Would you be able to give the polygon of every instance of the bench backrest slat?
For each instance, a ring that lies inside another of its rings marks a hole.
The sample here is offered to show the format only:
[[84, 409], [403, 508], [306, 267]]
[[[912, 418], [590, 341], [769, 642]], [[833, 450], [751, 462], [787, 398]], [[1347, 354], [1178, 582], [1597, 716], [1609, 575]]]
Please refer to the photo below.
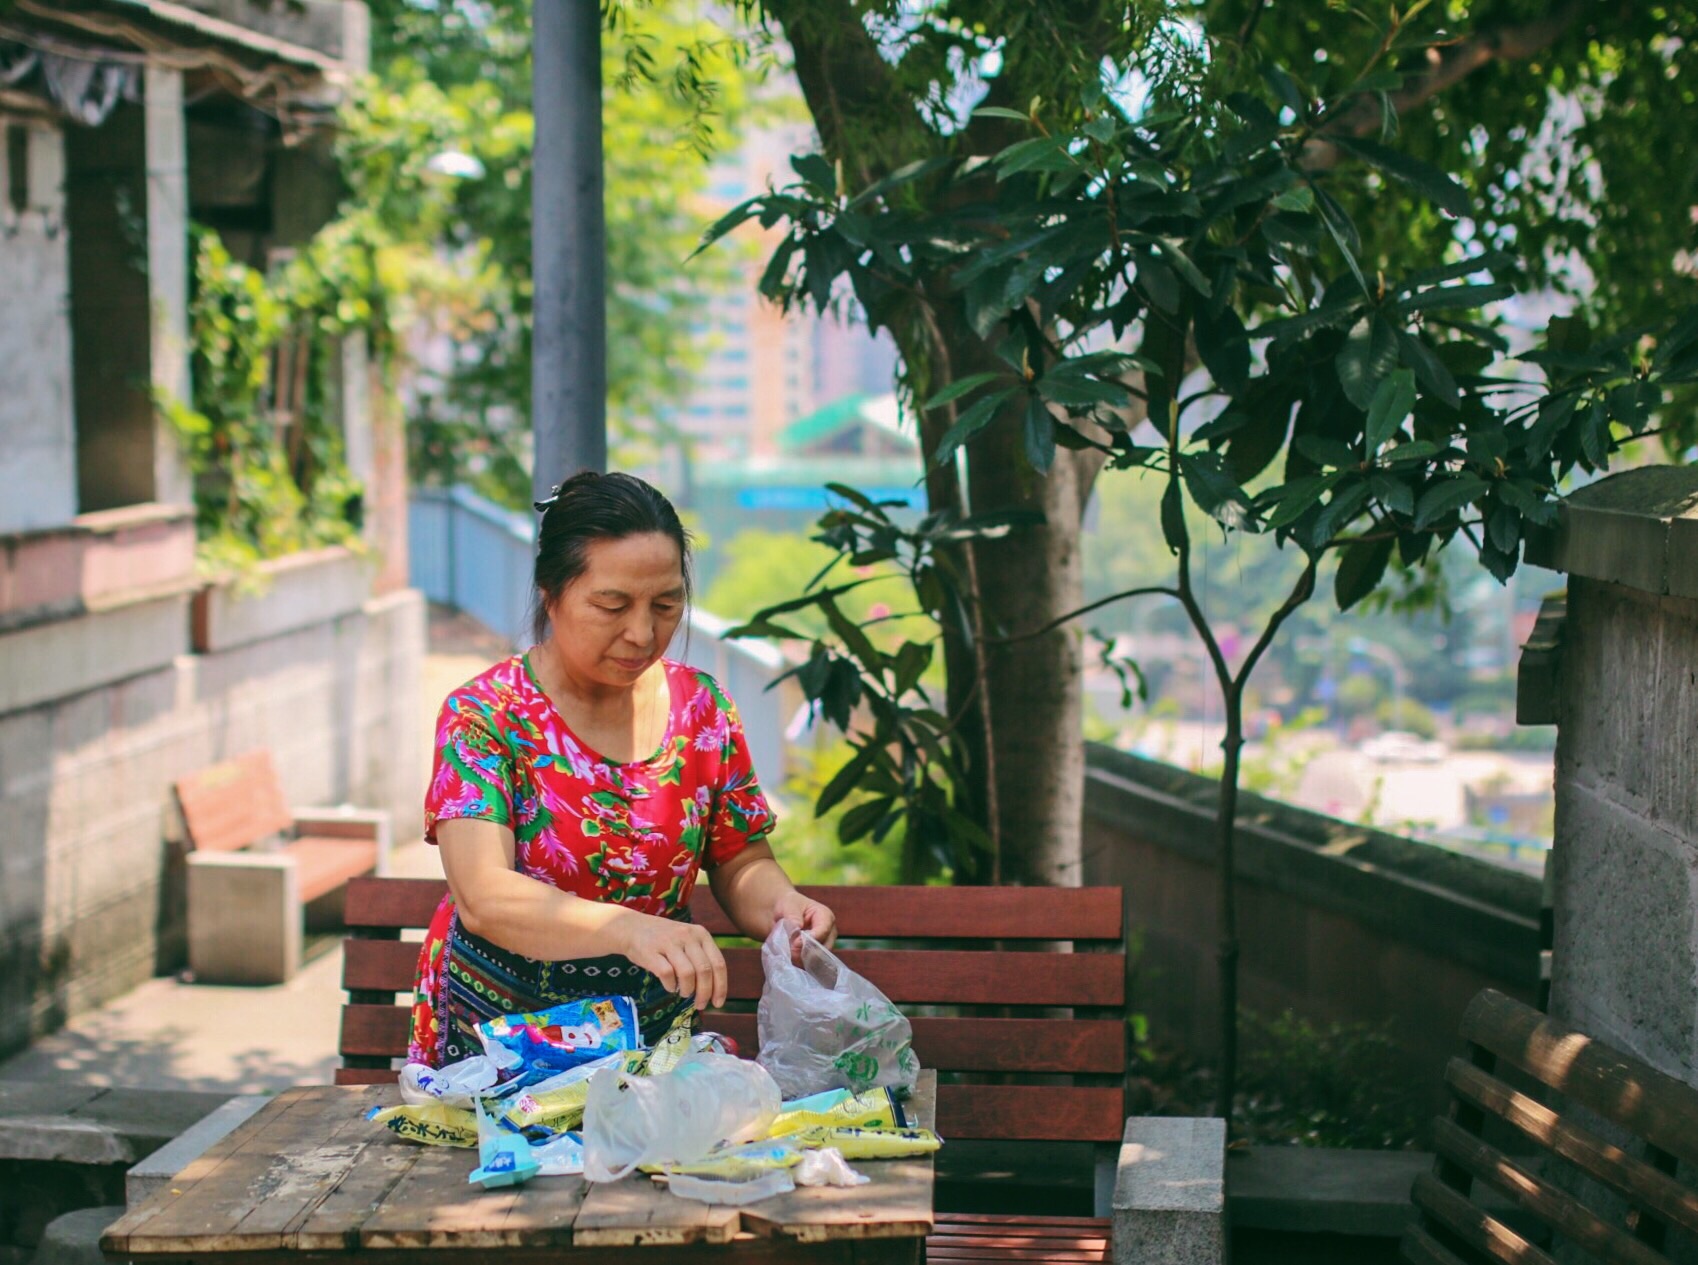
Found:
[[[1494, 990], [1485, 990], [1469, 1005], [1460, 1030], [1470, 1046], [1470, 1057], [1452, 1059], [1444, 1074], [1456, 1103], [1450, 1118], [1434, 1121], [1435, 1173], [1419, 1180], [1411, 1194], [1424, 1220], [1405, 1240], [1404, 1254], [1411, 1262], [1510, 1260], [1540, 1263], [1553, 1259], [1470, 1197], [1481, 1183], [1509, 1194], [1555, 1238], [1611, 1265], [1665, 1265], [1668, 1232], [1680, 1232], [1698, 1246], [1698, 1191], [1671, 1176], [1677, 1165], [1698, 1163], [1698, 1090]], [[1531, 1080], [1526, 1086], [1508, 1083], [1499, 1069], [1514, 1069]], [[1599, 1129], [1620, 1131], [1614, 1139], [1600, 1135]], [[1602, 1187], [1576, 1180], [1581, 1174]], [[1631, 1152], [1644, 1147], [1647, 1159]]]
[[184, 820], [188, 846], [192, 850], [219, 852], [242, 850], [270, 836], [290, 832], [294, 821], [269, 751], [253, 751], [186, 776], [175, 783], [176, 798]]
[[[833, 907], [848, 945], [839, 949], [841, 959], [900, 1004], [995, 1009], [995, 1014], [912, 1015], [916, 1053], [923, 1066], [960, 1074], [1068, 1075], [1111, 1084], [940, 1085], [938, 1125], [944, 1137], [1118, 1141], [1123, 1128], [1126, 1055], [1125, 974], [1120, 889], [1002, 889], [914, 887], [816, 887], [803, 889]], [[345, 942], [344, 984], [355, 1001], [344, 1010], [341, 1049], [348, 1066], [338, 1078], [350, 1083], [388, 1074], [379, 1065], [405, 1052], [410, 1012], [405, 1005], [380, 1004], [412, 991], [419, 944], [392, 938], [400, 931], [426, 926], [447, 886], [440, 880], [356, 879], [348, 887], [345, 920], [359, 937]], [[756, 1017], [747, 1011], [763, 990], [758, 947], [726, 948], [731, 1002], [742, 1010], [709, 1014], [704, 1025], [736, 1038], [744, 1055], [757, 1052]], [[703, 883], [691, 901], [692, 917], [716, 934], [736, 935]], [[1102, 1012], [1084, 1017], [1008, 1017], [1007, 1009], [1020, 1007], [1073, 1008]], [[1100, 952], [1051, 952], [1043, 942], [1057, 941]], [[895, 940], [901, 947], [857, 947], [867, 940]]]

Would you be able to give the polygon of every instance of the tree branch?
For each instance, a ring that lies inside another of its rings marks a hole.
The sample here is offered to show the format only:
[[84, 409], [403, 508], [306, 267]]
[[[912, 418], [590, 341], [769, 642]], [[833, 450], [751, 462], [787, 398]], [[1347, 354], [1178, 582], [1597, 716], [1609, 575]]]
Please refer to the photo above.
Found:
[[990, 643], [999, 646], [1013, 644], [1040, 637], [1074, 619], [1117, 601], [1145, 595], [1163, 595], [1177, 598], [1181, 596], [1177, 589], [1163, 586], [1146, 586], [1116, 593], [1097, 600], [1054, 619], [1035, 630], [1016, 635], [993, 639]]
[[[1586, 0], [1570, 0], [1541, 16], [1526, 22], [1487, 29], [1427, 49], [1425, 69], [1408, 77], [1400, 90], [1388, 95], [1394, 112], [1400, 116], [1429, 101], [1477, 71], [1495, 62], [1525, 60], [1547, 49], [1569, 30], [1588, 7]], [[1382, 106], [1376, 94], [1362, 94], [1323, 127], [1320, 135], [1305, 144], [1302, 165], [1308, 170], [1324, 170], [1335, 166], [1341, 157], [1340, 149], [1325, 138], [1329, 134], [1363, 138], [1380, 130]]]

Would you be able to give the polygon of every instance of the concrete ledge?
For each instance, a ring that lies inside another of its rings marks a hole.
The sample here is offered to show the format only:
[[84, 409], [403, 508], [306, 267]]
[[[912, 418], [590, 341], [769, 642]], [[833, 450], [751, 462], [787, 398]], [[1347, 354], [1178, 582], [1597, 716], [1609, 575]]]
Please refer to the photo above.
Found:
[[372, 594], [372, 562], [342, 547], [304, 552], [259, 564], [251, 576], [224, 578], [208, 586], [196, 595], [193, 612], [193, 649], [198, 653], [211, 653], [274, 637], [295, 630], [327, 622], [360, 611]]
[[69, 697], [168, 666], [188, 649], [187, 624], [190, 590], [183, 587], [100, 610], [0, 633], [0, 713], [10, 712]]
[[1234, 1227], [1397, 1238], [1414, 1215], [1409, 1192], [1417, 1175], [1432, 1171], [1434, 1157], [1429, 1152], [1385, 1151], [1263, 1146], [1233, 1153], [1226, 1164], [1226, 1189], [1231, 1222]]
[[1556, 724], [1558, 720], [1560, 649], [1567, 608], [1566, 594], [1554, 594], [1543, 599], [1536, 623], [1526, 643], [1522, 647], [1518, 663], [1516, 699], [1516, 724], [1521, 725]]
[[131, 1167], [125, 1174], [126, 1205], [132, 1209], [169, 1186], [172, 1179], [209, 1148], [251, 1117], [270, 1100], [266, 1094], [236, 1096], [229, 1099], [161, 1147]]
[[228, 1095], [176, 1090], [114, 1089], [54, 1082], [0, 1081], [0, 1159], [88, 1164], [132, 1164], [166, 1144], [224, 1103]]
[[1226, 1259], [1225, 1174], [1225, 1121], [1218, 1118], [1180, 1118], [1132, 1117], [1127, 1122], [1118, 1164], [1113, 1200], [1112, 1248], [1115, 1265], [1218, 1265]]
[[1563, 500], [1556, 527], [1528, 538], [1527, 562], [1576, 576], [1620, 584], [1657, 595], [1698, 598], [1698, 468], [1687, 466], [1649, 466], [1620, 472], [1578, 490]]
[[[1352, 918], [1397, 939], [1474, 968], [1531, 994], [1536, 982], [1539, 942], [1540, 880], [1459, 854], [1315, 813], [1241, 791], [1237, 835], [1237, 870], [1242, 879]], [[1093, 820], [1206, 866], [1215, 864], [1214, 821], [1217, 781], [1099, 744], [1087, 744], [1086, 815]]]
[[97, 1207], [76, 1210], [57, 1217], [48, 1225], [31, 1261], [31, 1265], [109, 1265], [100, 1246], [100, 1239], [106, 1228], [122, 1216], [125, 1210], [120, 1207]]
[[0, 628], [15, 628], [125, 604], [126, 600], [188, 586], [193, 580], [195, 541], [193, 514], [188, 508], [151, 503], [81, 515], [65, 526], [0, 537]]

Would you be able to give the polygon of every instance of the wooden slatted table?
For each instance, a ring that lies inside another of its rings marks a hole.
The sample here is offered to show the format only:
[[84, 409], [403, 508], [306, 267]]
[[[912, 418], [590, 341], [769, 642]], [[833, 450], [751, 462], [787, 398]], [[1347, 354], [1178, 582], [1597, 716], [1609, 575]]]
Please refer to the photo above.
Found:
[[[917, 1265], [933, 1223], [933, 1169], [930, 1157], [853, 1164], [872, 1181], [854, 1188], [807, 1188], [742, 1208], [717, 1207], [678, 1198], [644, 1175], [592, 1186], [580, 1177], [540, 1177], [523, 1186], [484, 1192], [466, 1180], [477, 1161], [475, 1150], [410, 1144], [362, 1118], [373, 1105], [398, 1103], [398, 1088], [391, 1086], [307, 1087], [286, 1091], [179, 1174], [163, 1192], [115, 1222], [101, 1240], [108, 1255], [138, 1262], [207, 1265], [487, 1265], [548, 1260], [570, 1265], [709, 1260], [767, 1265]], [[910, 1105], [917, 1124], [935, 1128], [936, 1076], [927, 1070]]]

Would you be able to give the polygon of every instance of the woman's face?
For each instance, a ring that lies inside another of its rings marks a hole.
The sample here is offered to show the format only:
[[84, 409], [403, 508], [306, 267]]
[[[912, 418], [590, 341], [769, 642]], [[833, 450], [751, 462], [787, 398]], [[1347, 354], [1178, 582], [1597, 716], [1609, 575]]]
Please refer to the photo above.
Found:
[[576, 679], [611, 686], [630, 686], [664, 654], [684, 614], [685, 594], [681, 553], [676, 543], [664, 533], [644, 533], [622, 538], [593, 541], [586, 546], [586, 570], [568, 585], [548, 611], [552, 643], [568, 673]]

